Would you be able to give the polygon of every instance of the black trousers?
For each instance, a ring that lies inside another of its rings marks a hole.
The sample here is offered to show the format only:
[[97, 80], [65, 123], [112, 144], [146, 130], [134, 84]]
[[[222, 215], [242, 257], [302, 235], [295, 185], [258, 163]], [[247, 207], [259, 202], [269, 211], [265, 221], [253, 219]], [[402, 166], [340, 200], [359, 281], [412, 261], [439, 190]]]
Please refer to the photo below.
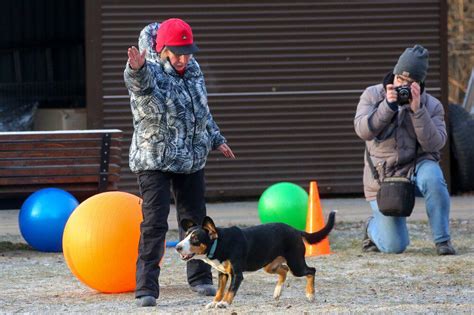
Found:
[[[204, 169], [191, 174], [181, 174], [156, 171], [145, 171], [138, 174], [138, 184], [143, 201], [142, 208], [143, 220], [140, 227], [141, 232], [139, 244], [139, 250], [136, 268], [136, 284], [135, 297], [149, 295], [159, 298], [159, 282], [160, 268], [159, 263], [163, 256], [165, 247], [164, 240], [169, 227], [167, 222], [170, 209], [171, 189], [173, 193], [177, 211], [178, 224], [184, 218], [191, 219], [200, 224], [206, 215], [205, 198], [205, 188]], [[192, 260], [187, 263], [187, 282], [192, 286], [200, 284], [212, 284], [212, 273], [209, 265], [199, 260]], [[185, 233], [179, 225], [179, 236], [182, 240]]]

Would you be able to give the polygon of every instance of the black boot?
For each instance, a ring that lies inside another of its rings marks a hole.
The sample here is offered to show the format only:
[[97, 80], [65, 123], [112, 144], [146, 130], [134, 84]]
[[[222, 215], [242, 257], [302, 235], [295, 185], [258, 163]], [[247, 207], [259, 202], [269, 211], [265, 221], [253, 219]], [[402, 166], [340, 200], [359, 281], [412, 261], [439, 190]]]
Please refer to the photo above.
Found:
[[455, 255], [456, 253], [456, 252], [449, 239], [448, 241], [447, 241], [436, 243], [436, 250], [438, 255]]
[[379, 252], [379, 250], [375, 244], [370, 238], [368, 234], [368, 226], [371, 219], [373, 219], [373, 217], [369, 217], [365, 225], [364, 232], [364, 237], [362, 243], [362, 252]]
[[201, 284], [194, 286], [190, 286], [191, 290], [198, 293], [199, 295], [208, 296], [215, 296], [216, 292], [216, 290], [213, 286], [212, 284]]
[[142, 296], [137, 299], [137, 305], [141, 307], [147, 307], [156, 306], [156, 298], [153, 296]]

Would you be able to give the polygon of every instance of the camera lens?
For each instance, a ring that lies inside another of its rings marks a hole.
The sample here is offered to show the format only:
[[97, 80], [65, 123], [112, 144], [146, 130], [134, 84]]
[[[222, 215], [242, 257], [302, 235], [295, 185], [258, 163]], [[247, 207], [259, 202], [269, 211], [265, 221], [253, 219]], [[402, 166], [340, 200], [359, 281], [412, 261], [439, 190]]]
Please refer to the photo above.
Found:
[[397, 94], [397, 100], [399, 104], [400, 105], [404, 105], [408, 103], [411, 97], [411, 90], [409, 86], [401, 86], [396, 88]]
[[400, 97], [403, 98], [408, 98], [409, 94], [409, 92], [405, 89], [401, 89], [399, 93]]

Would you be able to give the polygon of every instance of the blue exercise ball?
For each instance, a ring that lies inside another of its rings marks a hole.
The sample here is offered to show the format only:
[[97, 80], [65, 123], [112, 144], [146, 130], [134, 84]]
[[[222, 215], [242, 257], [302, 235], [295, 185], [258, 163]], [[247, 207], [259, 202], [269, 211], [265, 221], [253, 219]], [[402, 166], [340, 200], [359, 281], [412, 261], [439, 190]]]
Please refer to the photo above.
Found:
[[74, 210], [79, 204], [78, 200], [68, 192], [57, 188], [45, 188], [35, 192], [28, 197], [22, 205], [19, 214], [19, 225], [21, 234], [28, 244], [38, 251], [51, 252], [62, 252], [62, 239], [64, 228], [69, 217]]

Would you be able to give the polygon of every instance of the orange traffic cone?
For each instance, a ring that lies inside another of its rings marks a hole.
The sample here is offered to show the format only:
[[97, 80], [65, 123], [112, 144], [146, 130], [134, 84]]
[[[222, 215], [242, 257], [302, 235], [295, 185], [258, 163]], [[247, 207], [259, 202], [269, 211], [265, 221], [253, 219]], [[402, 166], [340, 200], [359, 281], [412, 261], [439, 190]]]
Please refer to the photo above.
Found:
[[[319, 193], [316, 181], [311, 181], [310, 186], [308, 204], [308, 208], [306, 226], [306, 233], [313, 233], [320, 230], [324, 227], [324, 219], [321, 206], [320, 204]], [[306, 250], [305, 257], [313, 256], [329, 254], [331, 253], [328, 239], [327, 237], [320, 242], [316, 244], [310, 244], [305, 241]]]

